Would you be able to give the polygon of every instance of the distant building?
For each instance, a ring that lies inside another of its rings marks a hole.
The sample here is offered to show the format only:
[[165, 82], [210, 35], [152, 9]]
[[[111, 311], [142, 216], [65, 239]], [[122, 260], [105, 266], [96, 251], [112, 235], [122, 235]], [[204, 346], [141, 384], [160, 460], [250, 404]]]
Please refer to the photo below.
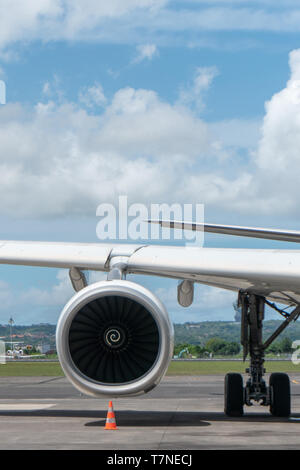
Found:
[[38, 351], [43, 354], [47, 353], [51, 348], [49, 343], [41, 343], [36, 347], [37, 351]]

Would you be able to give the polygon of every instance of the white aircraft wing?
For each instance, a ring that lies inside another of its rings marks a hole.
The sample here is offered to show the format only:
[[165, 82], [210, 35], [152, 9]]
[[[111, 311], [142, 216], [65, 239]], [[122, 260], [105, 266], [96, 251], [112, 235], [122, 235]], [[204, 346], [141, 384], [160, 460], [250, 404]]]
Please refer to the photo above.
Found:
[[45, 242], [17, 241], [0, 241], [0, 263], [5, 264], [63, 268], [79, 267], [86, 269], [103, 269], [113, 245], [86, 243]]
[[130, 258], [128, 265], [129, 272], [162, 276], [179, 279], [186, 279], [216, 287], [239, 291], [246, 290], [286, 304], [300, 303], [300, 250], [274, 250], [211, 248], [146, 246], [135, 252]]
[[149, 223], [161, 225], [161, 227], [185, 230], [188, 230], [204, 232], [238, 236], [274, 240], [298, 243], [300, 243], [300, 232], [296, 231], [275, 229], [259, 228], [255, 227], [235, 226], [215, 224], [203, 223], [199, 223], [180, 221], [158, 220], [148, 220]]
[[90, 270], [109, 271], [111, 259], [121, 256], [126, 263], [126, 271], [129, 273], [162, 276], [181, 280], [185, 279], [221, 288], [237, 291], [246, 290], [286, 304], [293, 304], [300, 303], [300, 250], [275, 250], [204, 248], [196, 247], [145, 245], [86, 243], [59, 243], [11, 241], [0, 241], [0, 264], [7, 264], [64, 268], [77, 268], [81, 270]]

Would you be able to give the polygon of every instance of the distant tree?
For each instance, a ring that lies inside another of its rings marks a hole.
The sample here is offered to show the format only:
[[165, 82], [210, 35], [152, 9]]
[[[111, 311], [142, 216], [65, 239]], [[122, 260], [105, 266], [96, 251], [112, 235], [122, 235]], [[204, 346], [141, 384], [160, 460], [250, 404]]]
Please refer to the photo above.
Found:
[[268, 353], [277, 354], [281, 353], [281, 347], [279, 342], [277, 341], [273, 342], [267, 349], [267, 351]]
[[225, 355], [225, 356], [238, 354], [240, 351], [240, 347], [239, 343], [235, 342], [228, 342], [220, 338], [213, 338], [209, 340], [208, 340], [205, 346], [206, 349], [216, 355]]
[[280, 343], [280, 348], [282, 353], [288, 353], [292, 352], [292, 342], [290, 338], [289, 338], [286, 337], [282, 339]]
[[222, 352], [226, 346], [227, 342], [225, 340], [215, 337], [217, 338], [212, 338], [206, 342], [205, 347], [208, 351], [213, 353], [214, 354], [222, 354]]
[[239, 353], [240, 351], [240, 344], [236, 342], [228, 342], [224, 349], [223, 355], [235, 355]]
[[188, 348], [189, 351], [191, 355], [198, 358], [203, 357], [205, 356], [207, 352], [206, 348], [200, 345], [190, 345]]

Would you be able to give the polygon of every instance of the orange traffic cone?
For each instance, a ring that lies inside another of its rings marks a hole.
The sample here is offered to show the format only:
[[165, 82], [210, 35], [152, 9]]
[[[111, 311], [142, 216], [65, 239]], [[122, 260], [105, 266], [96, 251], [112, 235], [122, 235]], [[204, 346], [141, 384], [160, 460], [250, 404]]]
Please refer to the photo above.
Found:
[[107, 414], [105, 429], [111, 430], [118, 429], [116, 425], [115, 415], [113, 409], [112, 401], [109, 401], [109, 408]]

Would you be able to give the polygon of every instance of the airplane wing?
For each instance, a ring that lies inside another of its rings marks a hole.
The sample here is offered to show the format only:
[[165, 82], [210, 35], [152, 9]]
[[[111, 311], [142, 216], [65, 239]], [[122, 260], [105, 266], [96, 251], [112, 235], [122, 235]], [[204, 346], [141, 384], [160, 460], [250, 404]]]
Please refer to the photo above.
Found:
[[32, 266], [63, 268], [80, 267], [84, 269], [103, 269], [113, 245], [86, 243], [43, 242], [19, 241], [0, 241], [0, 264], [6, 264]]
[[[244, 404], [249, 405], [254, 401], [269, 407], [274, 416], [288, 417], [290, 413], [290, 392], [289, 379], [286, 374], [271, 374], [268, 388], [264, 379], [264, 352], [286, 327], [300, 316], [300, 250], [275, 250], [204, 248], [196, 246], [177, 246], [65, 243], [2, 241], [0, 245], [0, 264], [67, 268], [74, 288], [78, 292], [65, 306], [59, 318], [56, 331], [56, 341], [59, 360], [65, 375], [80, 392], [94, 396], [130, 396], [146, 393], [156, 387], [166, 372], [173, 353], [173, 327], [168, 313], [158, 298], [141, 285], [123, 280], [127, 273], [159, 276], [202, 283], [208, 285], [240, 292], [241, 314], [241, 339], [244, 360], [250, 354], [249, 378], [244, 388], [242, 375], [228, 373], [225, 378], [225, 396], [224, 411], [229, 416], [242, 416]], [[190, 224], [193, 231], [199, 229], [234, 235], [256, 236], [281, 240], [299, 241], [299, 235], [296, 231], [291, 235], [284, 231], [272, 231], [242, 227], [214, 226]], [[286, 318], [267, 340], [263, 342], [263, 313], [266, 299], [278, 301], [294, 308], [291, 313], [272, 306]], [[83, 270], [96, 270], [108, 272], [108, 281], [87, 286]], [[181, 305], [188, 306], [193, 296], [193, 290], [188, 282], [182, 282], [178, 290], [178, 300]], [[187, 228], [174, 222], [167, 222], [171, 228]]]
[[206, 248], [196, 247], [148, 245], [85, 243], [34, 242], [14, 241], [0, 241], [0, 264], [6, 264], [49, 267], [85, 270], [109, 271], [111, 262], [115, 257], [121, 257], [125, 261], [127, 273], [140, 274], [166, 277], [181, 280], [189, 280], [220, 288], [229, 289], [234, 291], [245, 290], [264, 296], [269, 299], [290, 305], [300, 303], [300, 250], [275, 250]]
[[291, 242], [300, 243], [300, 231], [295, 231], [274, 229], [258, 228], [239, 226], [222, 225], [205, 223], [199, 223], [180, 221], [158, 220], [148, 220], [149, 223], [161, 225], [161, 227], [185, 230], [200, 231], [211, 233], [230, 235], [237, 236], [256, 238]]

